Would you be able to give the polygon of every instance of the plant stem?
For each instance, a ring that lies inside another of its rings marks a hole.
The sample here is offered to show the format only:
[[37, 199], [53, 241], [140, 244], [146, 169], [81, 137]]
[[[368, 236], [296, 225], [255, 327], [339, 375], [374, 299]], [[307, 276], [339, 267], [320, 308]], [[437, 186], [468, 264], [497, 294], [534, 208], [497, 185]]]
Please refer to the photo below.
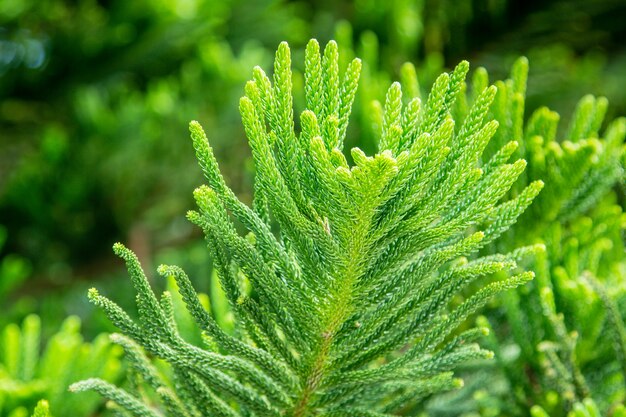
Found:
[[330, 304], [324, 316], [328, 318], [324, 329], [319, 338], [318, 347], [312, 355], [311, 366], [307, 376], [305, 385], [294, 408], [293, 417], [306, 417], [310, 400], [312, 395], [323, 381], [334, 337], [338, 329], [348, 318], [352, 310], [352, 295], [354, 286], [357, 280], [362, 274], [362, 265], [363, 255], [366, 251], [366, 234], [371, 224], [371, 216], [363, 216], [355, 224], [346, 240], [347, 244], [345, 268], [340, 269], [344, 273], [338, 273], [337, 280], [339, 284], [333, 295], [335, 302]]

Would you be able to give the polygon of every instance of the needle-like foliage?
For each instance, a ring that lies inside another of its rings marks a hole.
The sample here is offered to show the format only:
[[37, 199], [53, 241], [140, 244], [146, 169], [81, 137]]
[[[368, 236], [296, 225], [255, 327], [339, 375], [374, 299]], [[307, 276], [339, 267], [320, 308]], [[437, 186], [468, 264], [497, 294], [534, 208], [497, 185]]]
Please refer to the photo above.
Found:
[[[606, 124], [607, 99], [584, 96], [578, 104], [567, 129], [559, 129], [559, 115], [544, 107], [537, 110], [524, 122], [524, 105], [528, 64], [524, 57], [514, 63], [509, 80], [495, 82], [498, 90], [490, 113], [502, 125], [484, 152], [484, 170], [488, 169], [489, 161], [504, 151], [528, 160], [528, 167], [511, 189], [509, 198], [516, 199], [534, 180], [545, 180], [546, 187], [516, 224], [484, 250], [483, 253], [506, 252], [522, 245], [541, 244], [547, 249], [524, 262], [524, 266], [536, 272], [536, 278], [528, 285], [499, 297], [500, 308], [487, 311], [478, 324], [495, 330], [485, 339], [485, 346], [495, 352], [497, 361], [478, 364], [465, 392], [449, 394], [436, 399], [430, 406], [431, 417], [457, 415], [471, 411], [482, 416], [540, 416], [619, 415], [626, 396], [626, 335], [623, 306], [626, 299], [624, 231], [624, 212], [612, 190], [624, 182], [623, 158], [625, 154], [626, 119], [620, 117]], [[487, 71], [479, 68], [474, 74], [470, 92], [455, 110], [457, 119], [467, 113], [467, 106], [488, 83]]]
[[[516, 407], [507, 405], [508, 413], [517, 408], [524, 415], [532, 404], [542, 404], [551, 415], [562, 415], [575, 410], [575, 403], [592, 398], [604, 415], [624, 401], [626, 393], [626, 370], [625, 365], [626, 337], [622, 316], [614, 304], [624, 295], [624, 267], [623, 214], [610, 190], [624, 179], [622, 160], [625, 151], [626, 119], [620, 117], [605, 124], [608, 101], [603, 97], [585, 96], [579, 101], [568, 127], [561, 132], [558, 128], [559, 115], [544, 107], [535, 111], [524, 126], [524, 101], [528, 64], [523, 58], [514, 63], [510, 79], [497, 83], [498, 93], [492, 110], [494, 118], [507, 128], [497, 133], [493, 143], [503, 142], [510, 136], [521, 144], [515, 152], [528, 161], [528, 169], [513, 188], [513, 194], [534, 179], [544, 179], [546, 188], [520, 220], [497, 244], [498, 250], [505, 250], [522, 244], [543, 243], [547, 252], [530, 260], [530, 266], [537, 274], [536, 280], [522, 291], [506, 293], [502, 298], [508, 326], [521, 354], [515, 361], [501, 361], [512, 390], [516, 390]], [[485, 70], [477, 72], [474, 88], [486, 82]], [[492, 345], [495, 351], [501, 351], [506, 347], [496, 344]]]
[[[123, 346], [136, 373], [155, 391], [152, 395], [125, 391], [97, 379], [75, 383], [73, 390], [94, 389], [112, 401], [121, 415], [148, 416], [376, 416], [397, 415], [432, 393], [460, 386], [452, 371], [461, 362], [493, 355], [474, 343], [487, 329], [474, 327], [452, 334], [463, 322], [494, 295], [532, 279], [532, 272], [508, 273], [517, 269], [516, 260], [540, 247], [521, 248], [510, 253], [479, 257], [476, 253], [508, 229], [544, 186], [540, 180], [529, 184], [513, 199], [504, 198], [527, 166], [523, 159], [512, 160], [507, 143], [483, 165], [480, 159], [499, 125], [488, 117], [497, 87], [484, 86], [461, 121], [451, 115], [462, 90], [469, 65], [465, 62], [438, 78], [423, 103], [410, 85], [406, 93], [398, 82], [391, 85], [377, 115], [378, 152], [370, 157], [356, 147], [345, 154], [343, 146], [362, 63], [354, 58], [341, 73], [337, 43], [331, 42], [323, 49], [312, 39], [305, 51], [304, 88], [306, 109], [294, 120], [291, 57], [286, 42], [278, 47], [272, 77], [256, 67], [239, 106], [256, 169], [253, 208], [241, 202], [225, 182], [204, 131], [196, 121], [190, 125], [193, 144], [207, 183], [193, 192], [199, 208], [187, 217], [204, 231], [222, 286], [238, 324], [233, 335], [224, 331], [200, 303], [187, 275], [175, 266], [160, 266], [159, 274], [174, 278], [190, 313], [207, 337], [206, 347], [191, 345], [178, 334], [170, 293], [155, 297], [135, 255], [119, 243], [113, 250], [125, 260], [137, 293], [138, 319], [134, 320], [113, 302], [91, 289], [89, 296], [123, 332], [113, 340]], [[171, 378], [165, 378], [149, 359], [154, 355], [170, 364]], [[504, 279], [483, 285], [476, 280], [502, 271]], [[469, 284], [478, 289], [461, 301], [458, 296]], [[235, 224], [244, 226], [247, 236], [242, 235]]]

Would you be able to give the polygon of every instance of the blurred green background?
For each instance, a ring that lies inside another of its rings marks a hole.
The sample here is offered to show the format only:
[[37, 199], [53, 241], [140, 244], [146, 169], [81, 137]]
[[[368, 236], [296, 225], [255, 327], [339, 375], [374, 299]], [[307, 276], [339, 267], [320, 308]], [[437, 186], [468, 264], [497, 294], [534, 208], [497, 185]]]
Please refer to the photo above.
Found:
[[[525, 55], [531, 60], [526, 114], [543, 104], [561, 113], [565, 124], [578, 99], [586, 93], [606, 96], [610, 102], [607, 120], [626, 113], [626, 2], [622, 0], [359, 0], [355, 1], [119, 0], [1, 0], [0, 13], [0, 325], [20, 321], [31, 312], [42, 315], [43, 336], [51, 334], [70, 313], [83, 317], [83, 332], [88, 339], [113, 327], [86, 303], [86, 289], [95, 285], [116, 297], [124, 307], [132, 305], [124, 266], [112, 255], [111, 244], [121, 240], [137, 253], [149, 272], [161, 261], [183, 266], [202, 292], [209, 288], [210, 264], [199, 232], [184, 219], [185, 211], [193, 207], [191, 191], [202, 182], [187, 132], [188, 121], [198, 119], [204, 126], [231, 187], [248, 202], [251, 188], [249, 153], [239, 120], [238, 100], [255, 64], [268, 69], [278, 42], [288, 40], [297, 60], [310, 37], [325, 41], [336, 37], [340, 44], [365, 58], [365, 76], [379, 79], [381, 91], [360, 91], [354, 118], [368, 99], [379, 97], [405, 61], [415, 62], [424, 90], [439, 72], [466, 58], [474, 67], [485, 66], [496, 80], [505, 77], [516, 56]], [[352, 129], [350, 143], [367, 147], [367, 132]]]

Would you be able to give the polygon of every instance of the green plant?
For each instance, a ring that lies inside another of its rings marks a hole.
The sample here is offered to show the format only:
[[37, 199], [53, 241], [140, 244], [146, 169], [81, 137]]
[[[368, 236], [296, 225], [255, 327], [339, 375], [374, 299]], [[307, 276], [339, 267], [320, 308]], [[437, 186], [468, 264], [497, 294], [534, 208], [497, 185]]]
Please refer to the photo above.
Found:
[[[3, 328], [1, 335], [0, 350], [0, 417], [28, 417], [28, 412], [40, 399], [45, 398], [55, 416], [87, 416], [99, 407], [102, 402], [95, 394], [80, 399], [66, 391], [70, 383], [78, 379], [93, 375], [114, 383], [119, 378], [121, 369], [120, 357], [121, 353], [118, 347], [111, 345], [106, 335], [101, 335], [91, 343], [85, 343], [80, 333], [80, 320], [76, 317], [68, 317], [60, 328], [45, 344], [45, 348], [40, 353], [41, 337], [41, 323], [38, 316], [30, 315], [24, 319], [21, 329], [17, 324], [10, 324]], [[47, 406], [42, 403], [34, 415], [39, 416]]]
[[[626, 299], [626, 261], [623, 237], [625, 223], [623, 210], [616, 202], [615, 188], [624, 179], [623, 158], [625, 151], [626, 119], [620, 118], [604, 125], [608, 102], [602, 97], [585, 96], [579, 102], [567, 129], [559, 131], [559, 114], [541, 107], [524, 123], [526, 79], [528, 66], [524, 58], [514, 64], [510, 79], [496, 82], [498, 92], [491, 116], [503, 126], [491, 141], [496, 145], [487, 149], [486, 155], [494, 154], [501, 145], [512, 138], [519, 142], [516, 154], [528, 161], [528, 169], [512, 188], [512, 197], [532, 181], [544, 180], [547, 186], [516, 224], [488, 248], [488, 252], [512, 250], [520, 245], [541, 244], [547, 249], [521, 263], [537, 273], [536, 279], [516, 292], [508, 292], [500, 297], [500, 307], [487, 312], [479, 321], [480, 325], [494, 329], [484, 344], [496, 353], [497, 361], [476, 366], [479, 384], [467, 383], [473, 388], [453, 398], [447, 397], [433, 402], [430, 413], [435, 416], [476, 412], [483, 416], [523, 416], [535, 406], [552, 416], [565, 416], [575, 412], [582, 402], [590, 400], [602, 415], [610, 415], [626, 398], [626, 374], [623, 367], [626, 348], [626, 339], [623, 322], [625, 314], [617, 306]], [[475, 74], [469, 100], [488, 83], [486, 70], [480, 68]]]
[[[0, 258], [0, 300], [4, 300], [18, 285], [26, 279], [30, 272], [30, 265], [25, 259], [13, 254], [9, 254]], [[7, 238], [7, 233], [5, 228], [0, 224], [0, 250], [2, 250]]]
[[[603, 416], [594, 401], [590, 399], [583, 400], [585, 401], [575, 403], [572, 411], [568, 413], [567, 417], [598, 417]], [[547, 413], [544, 409], [539, 406], [533, 406], [530, 411], [531, 417], [550, 417], [551, 415]], [[626, 416], [626, 409], [622, 404], [613, 410], [611, 415], [614, 417], [622, 417]]]
[[[9, 310], [8, 305], [8, 301], [15, 290], [31, 273], [32, 268], [29, 262], [21, 256], [10, 253], [0, 256], [0, 303], [7, 306], [0, 320], [0, 328], [9, 322], [16, 320], [16, 316], [20, 316], [20, 313], [29, 308], [27, 300], [19, 300]], [[6, 242], [7, 232], [4, 226], [0, 225], [0, 254]]]
[[45, 400], [40, 400], [34, 410], [33, 413], [32, 417], [51, 417], [51, 415], [49, 409], [49, 405], [47, 401]]
[[[502, 302], [510, 335], [520, 350], [519, 357], [507, 363], [502, 354], [500, 361], [514, 395], [508, 398], [507, 413], [524, 415], [533, 404], [540, 404], [554, 416], [568, 414], [577, 402], [592, 398], [604, 415], [626, 399], [626, 374], [622, 368], [626, 339], [623, 335], [623, 317], [613, 304], [625, 296], [624, 217], [612, 190], [624, 177], [622, 159], [625, 151], [626, 119], [621, 118], [608, 123], [603, 133], [602, 128], [608, 106], [607, 100], [602, 97], [585, 96], [579, 102], [567, 128], [562, 132], [558, 131], [559, 114], [544, 108], [536, 109], [524, 127], [523, 118], [527, 63], [521, 59], [514, 65], [510, 79], [496, 84], [499, 90], [493, 117], [502, 125], [511, 127], [499, 132], [494, 139], [495, 144], [513, 136], [520, 141], [519, 155], [529, 162], [528, 169], [513, 190], [538, 179], [545, 180], [546, 188], [530, 208], [496, 245], [497, 250], [510, 250], [516, 246], [537, 243], [545, 245], [546, 252], [529, 260], [525, 265], [537, 273], [537, 279], [522, 290], [504, 295]], [[496, 333], [509, 348], [511, 339], [506, 339], [506, 326], [498, 326]], [[492, 347], [497, 351], [503, 352], [503, 347], [494, 342]], [[613, 348], [607, 339], [614, 340]]]
[[[494, 295], [528, 281], [533, 273], [523, 272], [483, 286], [462, 302], [457, 299], [461, 290], [482, 276], [517, 269], [516, 260], [538, 249], [535, 245], [511, 252], [467, 259], [460, 256], [474, 254], [509, 228], [542, 188], [540, 180], [531, 184], [511, 200], [500, 201], [525, 168], [523, 159], [509, 164], [510, 143], [479, 169], [480, 156], [498, 126], [487, 117], [497, 89], [493, 86], [482, 89], [463, 121], [456, 124], [450, 113], [462, 91], [469, 64], [462, 62], [452, 73], [440, 75], [424, 105], [418, 97], [403, 96], [399, 82], [391, 85], [379, 121], [378, 153], [370, 158], [357, 148], [351, 149], [352, 167], [341, 152], [360, 71], [360, 60], [353, 60], [342, 75], [338, 70], [338, 49], [332, 41], [321, 55], [317, 41], [309, 42], [305, 56], [305, 108], [299, 120], [300, 132], [294, 130], [290, 52], [285, 42], [276, 53], [273, 82], [257, 66], [239, 106], [256, 167], [253, 209], [242, 203], [224, 182], [204, 132], [196, 121], [190, 127], [196, 153], [208, 183], [194, 192], [200, 210], [189, 212], [188, 218], [204, 230], [221, 282], [237, 320], [235, 336], [226, 334], [199, 302], [186, 274], [175, 266], [160, 266], [159, 274], [174, 277], [192, 316], [210, 340], [202, 348], [184, 341], [177, 332], [169, 292], [158, 300], [150, 288], [136, 256], [119, 243], [113, 249], [125, 260], [137, 293], [138, 321], [93, 289], [88, 295], [124, 333], [115, 339], [123, 345], [136, 372], [152, 387], [169, 415], [277, 415], [382, 416], [408, 410], [430, 393], [460, 386], [450, 371], [468, 359], [492, 356], [473, 342], [486, 330], [471, 327], [453, 336], [453, 331]], [[134, 415], [157, 415], [145, 393], [127, 392], [96, 378], [73, 384], [72, 391], [94, 389]], [[171, 380], [149, 362], [146, 353], [164, 359], [170, 366]], [[237, 232], [233, 219], [247, 228], [246, 238]]]

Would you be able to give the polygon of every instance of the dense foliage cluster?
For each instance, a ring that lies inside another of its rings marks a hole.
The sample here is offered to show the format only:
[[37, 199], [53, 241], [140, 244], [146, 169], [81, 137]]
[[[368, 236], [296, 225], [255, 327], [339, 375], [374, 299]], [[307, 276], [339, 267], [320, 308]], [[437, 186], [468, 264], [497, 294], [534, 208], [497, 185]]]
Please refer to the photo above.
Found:
[[[471, 417], [626, 417], [626, 151], [626, 90], [623, 85], [626, 2], [611, 0], [486, 0], [342, 0], [315, 2], [308, 0], [154, 0], [120, 1], [0, 0], [0, 417], [55, 416], [244, 416], [283, 415]], [[108, 248], [118, 239], [113, 251], [126, 261], [132, 280]], [[282, 43], [269, 70], [276, 43], [287, 39], [294, 52]], [[193, 119], [191, 126], [191, 143], [181, 133]], [[191, 193], [204, 172], [205, 184]]]
[[[150, 386], [168, 415], [349, 416], [409, 415], [431, 394], [460, 386], [451, 372], [461, 363], [493, 356], [473, 342], [491, 333], [485, 318], [478, 327], [456, 328], [494, 295], [527, 282], [534, 274], [520, 270], [527, 263], [540, 274], [527, 296], [507, 295], [503, 304], [525, 367], [531, 366], [557, 397], [546, 405], [536, 388], [519, 379], [525, 372], [499, 358], [515, 394], [503, 401], [519, 401], [520, 411], [546, 412], [539, 404], [566, 411], [576, 409], [592, 395], [575, 354], [577, 336], [568, 333], [562, 316], [557, 313], [552, 287], [559, 283], [549, 275], [558, 271], [559, 228], [595, 205], [622, 175], [621, 161], [626, 124], [621, 118], [608, 128], [604, 140], [597, 139], [607, 101], [585, 97], [572, 121], [566, 143], [555, 142], [557, 116], [545, 109], [538, 110], [523, 129], [526, 60], [516, 62], [511, 79], [489, 87], [485, 71], [475, 72], [470, 93], [466, 95], [467, 62], [437, 78], [427, 99], [421, 100], [413, 67], [406, 66], [404, 95], [400, 83], [391, 84], [383, 104], [375, 105], [370, 116], [377, 134], [378, 151], [371, 158], [355, 147], [350, 152], [353, 166], [345, 159], [343, 145], [361, 66], [358, 58], [346, 64], [342, 74], [336, 43], [330, 42], [322, 52], [315, 40], [306, 49], [304, 76], [305, 108], [295, 130], [290, 52], [284, 42], [277, 51], [272, 82], [257, 66], [239, 107], [256, 166], [253, 208], [242, 203], [224, 181], [203, 130], [196, 121], [190, 125], [195, 150], [208, 183], [194, 192], [199, 209], [187, 216], [204, 231], [224, 292], [237, 323], [233, 334], [226, 333], [200, 302], [186, 274], [178, 267], [160, 266], [159, 274], [174, 277], [188, 310], [208, 339], [199, 347], [179, 336], [169, 291], [159, 300], [152, 291], [135, 255], [120, 244], [114, 251], [126, 261], [137, 295], [139, 321], [133, 320], [117, 305], [92, 289], [90, 297], [124, 333], [113, 338], [126, 349], [135, 372]], [[615, 349], [602, 358], [609, 374], [624, 352], [623, 321], [613, 301], [593, 275], [605, 250], [600, 246], [589, 259], [583, 252], [580, 267], [567, 259], [575, 280], [582, 272], [600, 299], [597, 331], [606, 325], [615, 335]], [[73, 385], [73, 390], [94, 389], [134, 415], [156, 415], [148, 393], [121, 390], [101, 380], [91, 379]], [[560, 187], [538, 200], [540, 214], [530, 227], [512, 226], [544, 186], [542, 178]], [[624, 388], [600, 399], [603, 410], [623, 400]], [[171, 365], [165, 375], [153, 366], [146, 353], [163, 359]], [[591, 245], [610, 240], [590, 227], [585, 230]], [[623, 261], [623, 245], [611, 246], [616, 265]], [[604, 223], [621, 229], [621, 210], [609, 209], [620, 220]], [[557, 241], [538, 238], [554, 227]], [[486, 341], [500, 352], [496, 333]], [[240, 235], [233, 220], [246, 227], [248, 236]], [[486, 284], [479, 277], [501, 278]], [[623, 384], [618, 373], [612, 384]], [[619, 265], [607, 271], [620, 274]]]
[[[620, 118], [609, 123], [602, 129], [608, 103], [605, 98], [582, 97], [565, 133], [558, 132], [559, 115], [546, 108], [537, 109], [524, 124], [524, 95], [528, 63], [520, 58], [513, 67], [510, 80], [496, 83], [499, 91], [491, 114], [505, 129], [499, 130], [492, 142], [498, 143], [513, 138], [521, 144], [514, 152], [528, 161], [528, 170], [513, 188], [522, 187], [538, 179], [545, 180], [545, 188], [521, 217], [489, 250], [510, 250], [522, 244], [542, 244], [547, 250], [525, 260], [524, 265], [536, 273], [536, 278], [519, 291], [506, 293], [500, 299], [501, 308], [478, 320], [479, 324], [494, 330], [486, 340], [486, 346], [496, 352], [496, 361], [488, 373], [494, 384], [477, 388], [481, 394], [474, 401], [463, 394], [443, 398], [431, 404], [434, 415], [477, 409], [484, 415], [523, 415], [531, 410], [538, 415], [547, 410], [553, 416], [563, 415], [592, 401], [602, 416], [617, 412], [625, 400], [624, 343], [623, 304], [625, 300], [624, 270], [624, 215], [622, 207], [617, 203], [612, 188], [624, 181], [623, 161], [625, 149], [626, 119]], [[487, 74], [480, 69], [474, 76], [474, 84], [487, 85]], [[484, 367], [472, 377], [478, 381], [486, 375]], [[505, 327], [495, 321], [505, 321]]]
[[41, 319], [35, 315], [29, 315], [23, 322], [21, 327], [12, 323], [4, 327], [0, 334], [0, 417], [27, 417], [30, 411], [41, 398], [46, 398], [45, 405], [38, 407], [42, 410], [49, 404], [57, 416], [82, 415], [86, 416], [98, 409], [100, 402], [96, 395], [79, 398], [68, 392], [67, 387], [78, 379], [94, 376], [113, 382], [120, 380], [122, 371], [120, 348], [112, 344], [106, 334], [102, 334], [91, 343], [85, 343], [80, 333], [80, 320], [74, 316], [66, 319], [59, 330], [47, 340], [43, 349], [41, 348], [42, 340]]

